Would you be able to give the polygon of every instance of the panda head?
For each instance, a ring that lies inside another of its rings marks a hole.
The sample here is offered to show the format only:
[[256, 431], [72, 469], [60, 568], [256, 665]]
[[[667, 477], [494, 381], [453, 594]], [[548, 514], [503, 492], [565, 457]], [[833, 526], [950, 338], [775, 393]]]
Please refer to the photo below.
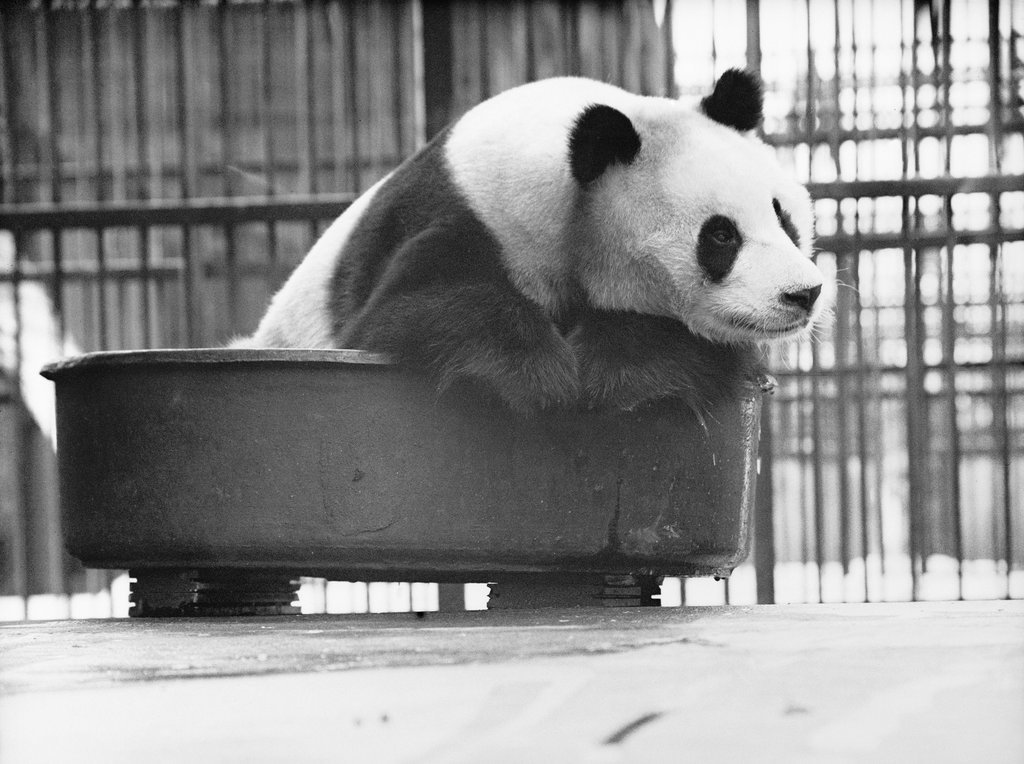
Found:
[[732, 69], [719, 79], [712, 94], [701, 101], [700, 111], [687, 110], [668, 99], [634, 97], [611, 104], [594, 102], [577, 115], [569, 135], [569, 168], [578, 188], [574, 232], [576, 272], [591, 301], [600, 307], [672, 316], [711, 341], [727, 343], [757, 341], [793, 336], [813, 326], [823, 313], [823, 274], [811, 260], [812, 218], [810, 199], [805, 189], [783, 171], [771, 150], [752, 133], [762, 120], [762, 93], [759, 80], [749, 73]]

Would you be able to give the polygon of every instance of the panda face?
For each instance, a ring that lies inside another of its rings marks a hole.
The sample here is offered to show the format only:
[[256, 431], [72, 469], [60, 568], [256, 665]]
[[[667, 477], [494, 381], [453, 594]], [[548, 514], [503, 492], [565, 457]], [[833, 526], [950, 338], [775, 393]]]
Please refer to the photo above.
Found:
[[810, 201], [805, 189], [785, 174], [770, 149], [755, 137], [698, 112], [687, 111], [656, 99], [640, 99], [630, 118], [639, 143], [632, 159], [612, 161], [597, 180], [584, 185], [586, 230], [593, 231], [579, 260], [593, 300], [604, 307], [668, 315], [685, 322], [692, 330], [716, 342], [747, 342], [783, 338], [797, 334], [814, 325], [823, 312], [823, 275], [811, 260], [812, 219]]
[[771, 149], [750, 133], [761, 122], [761, 90], [756, 78], [742, 71], [725, 72], [697, 112], [673, 99], [638, 96], [604, 83], [578, 78], [554, 78], [508, 90], [469, 111], [453, 127], [445, 145], [445, 160], [466, 203], [500, 242], [503, 261], [517, 289], [554, 316], [581, 290], [595, 307], [677, 318], [701, 335], [718, 342], [747, 342], [790, 336], [814, 324], [823, 312], [823, 277], [811, 260], [812, 219], [809, 196], [779, 165]]
[[810, 202], [805, 190], [787, 177], [769, 150], [757, 140], [693, 114], [690, 125], [661, 146], [652, 140], [650, 164], [657, 167], [657, 189], [651, 203], [659, 205], [661, 230], [638, 255], [659, 262], [677, 290], [677, 301], [672, 307], [673, 314], [703, 336], [719, 341], [749, 341], [793, 336], [814, 323], [822, 311], [823, 275], [810, 259], [812, 228]]

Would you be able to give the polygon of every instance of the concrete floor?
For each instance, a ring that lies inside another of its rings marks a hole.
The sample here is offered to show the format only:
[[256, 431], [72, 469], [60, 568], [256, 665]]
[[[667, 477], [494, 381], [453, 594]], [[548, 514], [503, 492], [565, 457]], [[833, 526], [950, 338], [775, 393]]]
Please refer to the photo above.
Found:
[[4, 762], [218, 762], [305, 761], [434, 762], [980, 762], [1024, 762], [1024, 601], [1005, 602], [522, 611], [268, 618], [35, 622], [0, 625], [0, 760]]

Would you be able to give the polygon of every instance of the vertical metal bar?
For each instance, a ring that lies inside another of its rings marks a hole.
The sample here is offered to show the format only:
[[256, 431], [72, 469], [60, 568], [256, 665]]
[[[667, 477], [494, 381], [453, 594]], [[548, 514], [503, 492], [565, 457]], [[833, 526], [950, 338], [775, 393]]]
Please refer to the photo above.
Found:
[[478, 39], [479, 46], [477, 51], [480, 82], [480, 96], [483, 101], [492, 95], [491, 88], [489, 64], [489, 31], [487, 5], [486, 0], [482, 0], [476, 4], [478, 11], [477, 17]]
[[[263, 136], [263, 172], [267, 196], [274, 196], [276, 192], [276, 178], [274, 144], [274, 130], [275, 124], [273, 103], [271, 19], [272, 7], [272, 0], [264, 0], [260, 14], [261, 68], [260, 117]], [[277, 287], [278, 251], [278, 237], [275, 223], [271, 220], [267, 224], [268, 262], [267, 284], [270, 289]], [[342, 132], [339, 125], [335, 125], [335, 133], [340, 136]]]
[[465, 610], [465, 585], [460, 583], [440, 583], [438, 586], [438, 610], [441, 612], [460, 612]]
[[[344, 118], [344, 110], [346, 82], [350, 79], [340, 65], [331, 65], [330, 70], [331, 102], [331, 143], [333, 158], [333, 190], [337, 191], [346, 188], [347, 179], [343, 170], [344, 144], [347, 139]], [[327, 22], [328, 60], [332, 62], [341, 61], [342, 54], [339, 49], [345, 47], [338, 42], [344, 39], [345, 24], [341, 12], [340, 1], [331, 1], [326, 8]]]
[[[25, 415], [22, 420], [22, 434], [19, 449], [21, 488], [20, 500], [23, 506], [28, 585], [29, 590], [52, 594], [65, 594], [67, 589], [63, 560], [59, 552], [59, 510], [39, 488], [38, 474], [40, 454], [38, 430], [31, 417]], [[55, 50], [57, 4], [52, 0], [38, 9], [36, 14], [37, 70], [45, 89], [38, 127], [41, 136], [45, 136], [44, 152], [49, 184], [49, 201], [56, 205], [63, 202], [63, 182], [61, 162], [61, 110], [58, 101], [58, 60]], [[63, 227], [53, 226], [49, 231], [52, 241], [51, 300], [57, 335], [53, 338], [58, 354], [63, 352], [66, 322], [64, 303], [63, 252]]]
[[[817, 568], [817, 592], [818, 602], [823, 601], [823, 575], [826, 553], [824, 542], [825, 530], [822, 451], [821, 402], [819, 374], [819, 362], [816, 345], [812, 342], [810, 346], [811, 358], [810, 383], [811, 397], [812, 466], [814, 529], [814, 551]], [[805, 119], [805, 139], [807, 143], [811, 160], [809, 168], [809, 177], [813, 165], [815, 116], [814, 109], [814, 55], [811, 24], [811, 0], [805, 0], [806, 20], [806, 61], [807, 65]]]
[[[1002, 553], [1005, 561], [1006, 588], [1005, 597], [1010, 598], [1010, 588], [1014, 559], [1013, 551], [1012, 462], [1008, 413], [1006, 344], [1007, 340], [1007, 307], [1002, 276], [1002, 243], [993, 243], [990, 247], [992, 286], [990, 297], [990, 311], [993, 328], [992, 342], [993, 384], [993, 406], [996, 436], [1002, 471], [1002, 507], [1004, 536]], [[989, 0], [989, 79], [990, 101], [988, 130], [989, 140], [989, 171], [994, 174], [1000, 174], [1002, 166], [1002, 110], [1001, 41], [999, 28], [1000, 0]], [[998, 235], [1002, 233], [1001, 214], [1001, 201], [998, 192], [993, 192], [990, 197], [992, 227]]]
[[[874, 515], [878, 530], [880, 590], [878, 600], [884, 599], [887, 568], [885, 547], [883, 491], [884, 473], [884, 460], [879, 442], [873, 438], [871, 454], [874, 463], [873, 482]], [[905, 121], [906, 57], [905, 36], [901, 25], [900, 33], [900, 61], [897, 79], [901, 94], [900, 126], [898, 130], [901, 155], [905, 153]], [[875, 96], [878, 80], [876, 64], [877, 41], [872, 37], [869, 46], [871, 61], [869, 85], [871, 96], [871, 126], [868, 140], [877, 140], [877, 101]], [[873, 429], [881, 430], [884, 425], [880, 415], [882, 409], [881, 392], [881, 376], [877, 370], [870, 374], [870, 398], [872, 406], [869, 416], [864, 417], [871, 422]], [[879, 305], [875, 296], [871, 309], [872, 335], [876, 340], [879, 335]], [[878, 268], [873, 266], [877, 260], [877, 253], [873, 253], [871, 294], [877, 296], [879, 292]], [[869, 10], [870, 28], [874, 30], [877, 20], [875, 0], [870, 0]], [[875, 226], [877, 203], [871, 200], [871, 227]], [[877, 346], [872, 354], [874, 362], [879, 361]], [[902, 26], [904, 14], [901, 3], [899, 19]], [[863, 450], [867, 453], [867, 441]]]
[[[673, 35], [673, 0], [665, 0], [665, 5], [662, 30], [662, 44], [665, 50], [664, 91], [667, 98], [678, 98], [678, 89], [675, 77], [675, 51]], [[755, 33], [758, 37], [758, 55], [759, 51], [759, 17], [754, 15]], [[755, 71], [760, 72], [759, 61], [756, 67], [751, 67]], [[759, 0], [748, 0], [748, 3], [756, 4]], [[748, 36], [749, 34], [750, 17], [748, 12]], [[682, 581], [680, 583], [682, 589]]]
[[[24, 234], [16, 230], [13, 234], [14, 248], [11, 275], [12, 305], [14, 316], [14, 351], [12, 384], [15, 400], [15, 441], [12, 445], [17, 462], [18, 494], [11, 518], [9, 546], [10, 593], [23, 599], [28, 596], [27, 477], [30, 471], [27, 458], [29, 439], [27, 435], [29, 416], [21, 404], [21, 377], [24, 356], [22, 310], [20, 292], [22, 278], [21, 255], [24, 248]], [[0, 66], [2, 70], [2, 116], [5, 121], [2, 138], [9, 153], [5, 154], [5, 160], [10, 162], [10, 182], [5, 182], [1, 190], [4, 203], [19, 202], [16, 161], [19, 155], [18, 132], [13, 129], [13, 101], [16, 90], [13, 66], [8, 66], [6, 52], [13, 50], [13, 35], [8, 17], [0, 12]], [[5, 181], [8, 176], [5, 168]]]
[[424, 30], [422, 1], [414, 0], [409, 7], [410, 20], [412, 93], [413, 111], [413, 130], [414, 138], [412, 150], [418, 150], [426, 144], [426, 114], [427, 106], [425, 96], [425, 77]]
[[774, 578], [776, 559], [774, 543], [775, 537], [774, 527], [773, 438], [773, 421], [774, 407], [770, 399], [766, 395], [763, 400], [760, 428], [758, 484], [755, 498], [753, 527], [755, 532], [754, 553], [755, 578], [758, 604], [774, 604], [775, 600]]
[[[430, 55], [437, 58], [426, 67], [430, 73], [425, 83], [427, 98], [428, 139], [441, 130], [448, 121], [451, 107], [451, 66], [452, 54], [451, 45], [450, 10], [446, 4], [431, 5], [431, 24], [429, 32], [433, 39], [430, 52], [426, 53], [426, 38], [428, 31], [425, 25], [425, 56]], [[356, 4], [348, 6], [347, 60], [349, 71], [349, 104], [351, 132], [352, 190], [356, 193], [362, 192], [364, 166], [359, 128], [360, 114], [357, 84], [359, 80], [358, 32], [356, 20]], [[431, 70], [434, 65], [439, 68], [435, 71]]]
[[[537, 79], [537, 39], [535, 27], [536, 22], [533, 3], [526, 3], [525, 9], [526, 41], [526, 81], [530, 82]], [[621, 4], [618, 8], [621, 15]]]
[[[844, 305], [844, 300], [850, 295], [844, 290], [837, 302], [837, 309], [834, 363], [837, 388], [836, 402], [838, 425], [836, 433], [839, 489], [839, 508], [840, 560], [844, 577], [849, 574], [849, 561], [851, 556], [849, 524], [851, 514], [849, 498], [850, 490], [848, 470], [850, 462], [849, 441], [848, 405], [850, 400], [847, 380], [849, 344], [848, 331], [849, 307]], [[837, 177], [843, 178], [841, 155], [840, 133], [842, 129], [841, 92], [842, 88], [840, 19], [839, 4], [838, 0], [834, 4], [834, 53], [833, 104], [835, 109], [834, 124], [831, 139], [831, 147]], [[847, 252], [835, 252], [837, 272], [837, 286], [844, 286], [844, 270], [841, 266], [846, 260]], [[837, 200], [836, 218], [837, 230], [843, 231], [842, 200]]]
[[[422, 7], [423, 27], [424, 87], [426, 106], [426, 123], [428, 140], [438, 133], [450, 121], [452, 108], [452, 78], [453, 66], [452, 9], [449, 3], [439, 3], [423, 2]], [[354, 45], [354, 29], [350, 27], [350, 75], [354, 76], [356, 61]]]
[[8, 204], [18, 202], [18, 178], [17, 167], [18, 133], [15, 129], [15, 79], [13, 71], [13, 62], [9, 65], [7, 52], [13, 50], [13, 43], [8, 39], [13, 35], [9, 31], [10, 23], [9, 16], [0, 13], [0, 201]]
[[[615, 40], [617, 47], [617, 80], [615, 84], [626, 87], [627, 57], [627, 37], [624, 32], [627, 28], [627, 17], [624, 2], [612, 3], [609, 11], [606, 6], [606, 12], [614, 13], [617, 17], [616, 24], [617, 35]], [[534, 67], [528, 77], [528, 82], [536, 78], [536, 70], [534, 58], [535, 36], [533, 27], [534, 23], [534, 17], [532, 11], [532, 4], [527, 3], [528, 13], [528, 49], [530, 53], [530, 62]]]
[[[304, 5], [302, 13], [305, 19], [305, 39], [303, 55], [304, 60], [305, 110], [307, 117], [306, 130], [307, 156], [306, 160], [309, 170], [307, 189], [310, 195], [318, 193], [320, 189], [319, 174], [319, 153], [317, 149], [317, 135], [316, 64], [313, 10], [314, 5]], [[310, 220], [309, 225], [311, 236], [314, 241], [319, 237], [318, 221]]]
[[[964, 553], [962, 535], [960, 466], [961, 452], [957, 412], [955, 343], [954, 269], [955, 255], [955, 232], [953, 226], [952, 194], [945, 196], [943, 200], [946, 236], [945, 246], [946, 262], [942, 321], [943, 371], [949, 433], [950, 465], [950, 496], [953, 526], [953, 539], [957, 570], [957, 599], [963, 599], [963, 559]], [[953, 134], [951, 97], [952, 81], [950, 7], [947, 1], [943, 8], [941, 51], [941, 64], [942, 88], [937, 90], [942, 93], [941, 109], [944, 138], [944, 172], [946, 176], [951, 176], [952, 142]]]
[[[871, 595], [869, 565], [870, 549], [869, 501], [867, 473], [868, 457], [867, 440], [866, 391], [864, 347], [862, 320], [863, 307], [861, 300], [860, 260], [861, 256], [859, 203], [854, 218], [855, 230], [852, 269], [853, 302], [856, 375], [855, 382], [856, 389], [857, 451], [859, 465], [858, 474], [858, 489], [860, 501], [860, 524], [859, 529], [863, 563], [863, 597], [865, 602], [872, 601]], [[881, 557], [881, 542], [878, 550]]]
[[[865, 368], [860, 281], [861, 233], [860, 200], [855, 198], [853, 226], [853, 242], [851, 262], [852, 302], [851, 308], [855, 359], [855, 394], [857, 443], [859, 511], [859, 531], [863, 565], [863, 601], [870, 602], [869, 565], [870, 543], [869, 537], [867, 467], [868, 462], [865, 381]], [[856, 5], [851, 1], [851, 80], [854, 96], [852, 100], [852, 119], [855, 129], [858, 123], [859, 111], [859, 82], [857, 73], [858, 41], [856, 31]], [[860, 178], [859, 143], [856, 143], [853, 159], [855, 180]], [[869, 7], [870, 28], [874, 28], [874, 5], [873, 0]], [[873, 81], [874, 64], [873, 49], [869, 46], [871, 57], [871, 77]], [[874, 126], [874, 116], [871, 112], [872, 122]]]
[[[394, 68], [393, 84], [394, 111], [392, 116], [394, 124], [396, 155], [395, 160], [396, 164], [406, 157], [407, 153], [403, 118], [406, 110], [404, 101], [405, 95], [403, 62], [404, 58], [402, 45], [405, 22], [408, 6], [396, 2], [392, 7], [391, 21], [394, 44], [393, 54]], [[411, 583], [410, 585], [410, 599], [411, 597]]]
[[[175, 43], [176, 58], [175, 63], [176, 95], [176, 127], [178, 135], [180, 172], [179, 179], [180, 196], [184, 200], [192, 196], [191, 177], [191, 148], [189, 142], [189, 122], [187, 98], [188, 88], [185, 68], [188, 55], [186, 36], [186, 5], [182, 4], [176, 8]], [[182, 225], [182, 255], [184, 262], [183, 280], [186, 338], [188, 345], [194, 347], [198, 343], [200, 332], [195, 295], [195, 284], [197, 275], [193, 255], [191, 229], [189, 225]]]
[[[927, 403], [923, 393], [923, 361], [921, 357], [922, 331], [918, 320], [920, 311], [921, 251], [909, 245], [904, 252], [905, 306], [904, 310], [907, 351], [906, 382], [907, 388], [909, 495], [909, 548], [912, 579], [912, 599], [916, 601], [919, 595], [922, 551], [920, 533], [924, 508], [923, 504], [925, 479], [927, 469], [926, 456], [923, 451], [927, 444]], [[905, 210], [904, 226], [909, 237], [917, 227], [912, 220], [908, 201]], [[917, 213], [915, 203], [914, 218]]]
[[[919, 302], [919, 254], [911, 244], [914, 229], [909, 195], [902, 196], [902, 231], [905, 244], [903, 249], [905, 286], [904, 315], [907, 359], [905, 369], [907, 433], [908, 497], [908, 541], [913, 600], [918, 600], [919, 586], [918, 558], [919, 554], [918, 536], [923, 472], [918, 451], [925, 439], [919, 419], [923, 410], [921, 381], [920, 337], [918, 320]], [[905, 135], [902, 144], [902, 177], [905, 181], [909, 176], [910, 151], [912, 147], [916, 161], [918, 116], [917, 94], [919, 86], [917, 52], [917, 18], [912, 9], [911, 75], [913, 98], [911, 106], [912, 120], [909, 132], [901, 125], [901, 130]], [[907, 95], [904, 87], [904, 108]], [[915, 170], [919, 164], [914, 161]], [[917, 206], [915, 198], [914, 215]]]
[[[1002, 549], [995, 550], [995, 555], [1002, 554], [1006, 567], [1006, 598], [1010, 598], [1010, 581], [1013, 564], [1013, 521], [1010, 440], [1007, 418], [1008, 398], [1007, 394], [1006, 323], [1006, 301], [1003, 284], [1002, 271], [1001, 244], [992, 244], [990, 250], [991, 290], [989, 300], [989, 310], [993, 327], [992, 336], [992, 404], [996, 446], [1001, 474], [1000, 488], [1002, 509], [1003, 541]], [[998, 525], [993, 517], [993, 526]], [[998, 214], [998, 210], [994, 210], [993, 214]]]
[[[105, 128], [103, 102], [106, 82], [102, 72], [99, 21], [99, 12], [96, 5], [96, 0], [93, 0], [85, 12], [87, 41], [83, 45], [83, 49], [88, 48], [88, 61], [83, 63], [92, 73], [92, 120], [95, 133], [95, 184], [94, 197], [97, 202], [103, 201], [105, 197], [104, 184], [104, 169], [105, 165], [104, 142]], [[109, 349], [109, 336], [107, 294], [107, 279], [105, 233], [101, 226], [95, 229], [97, 260], [97, 279], [99, 322], [99, 349], [104, 350]]]
[[800, 525], [801, 581], [805, 599], [811, 601], [806, 586], [808, 565], [814, 558], [814, 541], [813, 526], [814, 518], [813, 495], [813, 486], [811, 486], [811, 498], [808, 497], [808, 477], [810, 457], [805, 445], [808, 439], [809, 424], [805, 405], [806, 391], [809, 381], [804, 374], [794, 379], [792, 385], [793, 397], [788, 401], [791, 412], [790, 416], [791, 426], [796, 435], [794, 454], [797, 458], [799, 471]]
[[[132, 53], [136, 88], [134, 110], [137, 143], [136, 150], [136, 197], [143, 201], [149, 197], [145, 171], [146, 165], [146, 150], [148, 143], [148, 126], [145, 114], [147, 69], [144, 39], [144, 16], [147, 11], [140, 0], [135, 0], [132, 12]], [[151, 293], [152, 281], [150, 270], [151, 255], [150, 246], [150, 232], [148, 226], [141, 225], [137, 228], [140, 253], [140, 277], [142, 281], [143, 308], [143, 338], [148, 347], [159, 344], [153, 332]]]
[[32, 439], [32, 418], [23, 404], [21, 381], [24, 359], [23, 318], [20, 291], [22, 280], [21, 253], [24, 249], [25, 237], [20, 231], [14, 234], [13, 268], [12, 279], [15, 343], [14, 376], [13, 382], [16, 399], [16, 441], [13, 445], [17, 460], [18, 472], [18, 490], [17, 505], [12, 517], [10, 552], [12, 565], [12, 588], [15, 595], [24, 598], [29, 595], [29, 498], [31, 494], [32, 468], [29, 450]]
[[581, 57], [579, 47], [580, 35], [579, 31], [580, 13], [579, 0], [568, 0], [563, 6], [564, 22], [563, 27], [566, 33], [565, 40], [568, 75], [579, 76], [581, 69]]
[[[758, 489], [755, 495], [754, 518], [754, 529], [755, 535], [754, 554], [755, 579], [758, 604], [775, 604], [774, 576], [776, 563], [774, 521], [773, 444], [773, 418], [775, 407], [767, 396], [763, 399], [760, 426]], [[747, 67], [760, 75], [761, 64], [760, 15], [760, 0], [746, 0]], [[668, 29], [669, 61], [672, 62], [671, 10], [671, 0], [666, 0], [665, 24]], [[674, 81], [674, 72], [671, 62], [668, 68], [669, 83]], [[674, 88], [669, 88], [669, 95], [674, 94]]]
[[0, 119], [2, 123], [0, 127], [0, 200], [8, 204], [16, 201], [17, 191], [17, 160], [15, 152], [15, 136], [12, 98], [14, 93], [13, 84], [13, 75], [4, 52], [13, 49], [7, 41], [7, 28], [10, 21], [0, 13]]
[[[300, 120], [300, 132], [305, 142], [305, 151], [300, 157], [301, 174], [305, 176], [305, 191], [312, 195], [318, 190], [315, 115], [314, 85], [315, 79], [314, 60], [312, 52], [313, 37], [309, 6], [303, 3], [297, 5], [295, 13], [296, 73], [296, 96], [298, 101], [296, 110]], [[316, 240], [318, 234], [316, 221], [312, 219], [309, 223], [309, 233], [311, 242]]]
[[[76, 143], [75, 155], [74, 184], [73, 197], [77, 200], [93, 199], [89, 186], [88, 160], [83, 152], [87, 128], [86, 122], [89, 111], [89, 96], [92, 91], [91, 70], [88, 59], [88, 3], [84, 1], [73, 16], [75, 43], [73, 49], [68, 51], [67, 56], [69, 60], [74, 56], [77, 64], [74, 103]], [[88, 239], [84, 232], [76, 231], [74, 248], [77, 253], [84, 248]], [[90, 315], [94, 312], [90, 302], [83, 315]], [[83, 294], [83, 302], [88, 301], [91, 296]]]
[[[225, 197], [233, 196], [233, 185], [231, 181], [232, 166], [234, 161], [234, 125], [232, 120], [230, 47], [227, 41], [227, 17], [229, 9], [229, 0], [221, 0], [217, 3], [215, 29], [217, 49], [219, 98], [221, 111], [220, 132], [222, 152], [222, 191]], [[223, 227], [225, 239], [225, 270], [227, 305], [229, 332], [234, 333], [241, 329], [238, 312], [239, 294], [237, 259], [237, 234], [235, 226], [226, 222]]]
[[[747, 68], [759, 74], [761, 69], [760, 0], [746, 0], [746, 62]], [[666, 10], [666, 20], [669, 19], [668, 10]]]
[[[53, 48], [55, 6], [52, 2], [42, 11], [38, 28], [39, 38], [39, 67], [42, 71], [41, 80], [46, 83], [45, 116], [44, 135], [48, 133], [47, 148], [47, 158], [50, 177], [50, 202], [60, 205], [63, 197], [60, 146], [60, 133], [56, 58]], [[56, 340], [59, 348], [63, 350], [66, 325], [63, 295], [63, 229], [55, 227], [50, 230], [52, 238], [52, 251], [53, 267], [51, 284], [53, 307], [57, 328]]]
[[276, 188], [274, 142], [273, 138], [274, 119], [272, 73], [273, 69], [272, 62], [271, 16], [273, 0], [264, 0], [260, 16], [261, 50], [261, 89], [260, 114], [263, 132], [263, 172], [268, 196], [273, 196]]
[[[885, 600], [886, 580], [892, 569], [887, 557], [885, 526], [886, 507], [882, 497], [885, 495], [885, 473], [887, 458], [884, 442], [872, 441], [872, 453], [874, 461], [873, 484], [873, 495], [875, 506], [875, 519], [878, 529], [880, 588], [880, 600]], [[871, 376], [871, 386], [870, 390], [872, 406], [870, 420], [873, 427], [883, 432], [889, 422], [885, 408], [885, 395], [882, 382], [883, 376], [880, 369], [876, 367]], [[872, 322], [872, 335], [876, 340], [880, 335], [881, 322], [880, 317], [881, 310], [877, 298], [880, 293], [880, 275], [877, 266], [878, 256], [875, 252], [871, 293], [876, 296], [871, 314]], [[876, 363], [880, 360], [877, 344], [872, 357]], [[876, 219], [876, 210], [872, 208], [872, 227]]]

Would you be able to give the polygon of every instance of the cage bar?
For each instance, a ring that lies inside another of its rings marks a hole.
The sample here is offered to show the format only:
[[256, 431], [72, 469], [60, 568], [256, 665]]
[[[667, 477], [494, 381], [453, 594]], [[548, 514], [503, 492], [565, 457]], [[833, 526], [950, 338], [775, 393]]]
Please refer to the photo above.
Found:
[[[963, 552], [961, 506], [961, 485], [960, 474], [961, 452], [956, 385], [955, 348], [955, 299], [953, 279], [955, 251], [952, 199], [952, 194], [943, 197], [946, 228], [946, 293], [943, 305], [943, 352], [946, 358], [945, 371], [945, 382], [948, 394], [946, 404], [948, 411], [947, 422], [950, 452], [950, 497], [953, 520], [953, 539], [957, 563], [957, 599], [963, 599]], [[947, 176], [951, 174], [952, 146], [952, 108], [951, 104], [952, 66], [950, 58], [952, 42], [950, 33], [949, 2], [943, 6], [943, 31], [941, 43], [941, 71], [943, 92], [942, 107], [942, 121], [945, 128], [944, 169]]]
[[[189, 110], [187, 100], [188, 93], [186, 67], [188, 56], [186, 37], [187, 15], [187, 6], [180, 3], [177, 7], [176, 22], [174, 29], [175, 41], [176, 131], [178, 140], [179, 178], [179, 193], [182, 200], [192, 197], [192, 154], [189, 140], [190, 130]], [[185, 333], [186, 342], [190, 346], [196, 346], [203, 335], [195, 295], [197, 273], [193, 259], [192, 228], [184, 222], [181, 226], [181, 250], [183, 262], [182, 281]]]

